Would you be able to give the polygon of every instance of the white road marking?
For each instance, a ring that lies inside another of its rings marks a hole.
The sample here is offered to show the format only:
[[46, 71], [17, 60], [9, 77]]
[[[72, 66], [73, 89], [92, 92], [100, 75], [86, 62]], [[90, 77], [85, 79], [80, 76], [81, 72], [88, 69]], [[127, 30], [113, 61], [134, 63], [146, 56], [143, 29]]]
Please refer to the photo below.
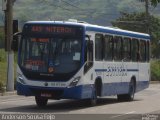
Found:
[[136, 111], [132, 111], [130, 112], [119, 115], [113, 116], [112, 115], [111, 119], [114, 118], [122, 117], [123, 116], [131, 114], [136, 113]]
[[124, 114], [127, 114], [125, 115], [136, 113], [136, 111], [132, 111]]

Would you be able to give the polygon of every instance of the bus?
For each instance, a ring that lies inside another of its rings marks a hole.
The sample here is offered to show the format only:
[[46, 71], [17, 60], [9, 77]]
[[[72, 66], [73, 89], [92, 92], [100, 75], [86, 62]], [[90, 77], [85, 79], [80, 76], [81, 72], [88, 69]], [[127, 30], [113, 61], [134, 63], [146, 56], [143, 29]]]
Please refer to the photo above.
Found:
[[34, 96], [37, 106], [42, 107], [46, 106], [49, 99], [88, 99], [93, 106], [97, 103], [97, 98], [105, 96], [117, 96], [117, 99], [121, 101], [133, 101], [135, 93], [148, 88], [150, 80], [150, 36], [147, 34], [124, 30], [118, 28], [101, 26], [90, 24], [85, 22], [71, 21], [29, 21], [24, 24], [22, 32], [17, 35], [21, 36], [18, 43], [18, 57], [17, 80], [16, 84], [17, 88], [17, 95]]

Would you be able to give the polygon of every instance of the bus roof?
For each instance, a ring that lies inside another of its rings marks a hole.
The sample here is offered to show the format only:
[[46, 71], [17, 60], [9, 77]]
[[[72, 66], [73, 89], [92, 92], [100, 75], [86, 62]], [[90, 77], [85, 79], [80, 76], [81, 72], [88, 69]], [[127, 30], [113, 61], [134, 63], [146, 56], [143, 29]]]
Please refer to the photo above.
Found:
[[85, 22], [79, 22], [81, 23], [77, 22], [63, 21], [28, 21], [30, 22], [26, 22], [26, 24], [51, 24], [66, 25], [81, 26], [86, 28], [86, 31], [92, 31], [106, 33], [116, 35], [130, 37], [141, 39], [145, 39], [150, 40], [150, 35], [148, 34], [137, 32], [130, 31], [121, 29], [120, 28], [110, 27], [101, 26], [97, 25], [89, 24]]

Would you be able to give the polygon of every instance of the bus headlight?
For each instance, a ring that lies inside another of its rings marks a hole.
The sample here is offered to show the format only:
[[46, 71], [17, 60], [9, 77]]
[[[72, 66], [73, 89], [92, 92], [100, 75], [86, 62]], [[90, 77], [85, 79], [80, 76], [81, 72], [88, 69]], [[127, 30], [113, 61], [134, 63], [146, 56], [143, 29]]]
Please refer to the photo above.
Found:
[[19, 73], [17, 77], [19, 82], [23, 84], [26, 84], [24, 80], [22, 75], [20, 74]]
[[79, 75], [78, 77], [77, 77], [70, 83], [69, 87], [73, 87], [76, 86], [81, 78]]

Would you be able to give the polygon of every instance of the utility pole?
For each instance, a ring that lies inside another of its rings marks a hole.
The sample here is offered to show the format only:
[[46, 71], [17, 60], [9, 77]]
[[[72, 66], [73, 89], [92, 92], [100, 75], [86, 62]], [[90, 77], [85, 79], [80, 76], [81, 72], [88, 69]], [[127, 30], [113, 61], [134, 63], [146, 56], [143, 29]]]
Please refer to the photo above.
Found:
[[7, 68], [7, 86], [6, 90], [9, 91], [13, 91], [14, 89], [14, 53], [11, 49], [11, 43], [13, 39], [13, 6], [14, 0], [2, 0], [4, 1], [6, 5], [6, 9], [4, 9], [5, 15], [5, 49], [7, 52], [7, 63], [8, 61]]
[[147, 30], [148, 34], [151, 34], [150, 27], [150, 19], [149, 6], [149, 0], [145, 0], [145, 6], [146, 16], [146, 20]]

